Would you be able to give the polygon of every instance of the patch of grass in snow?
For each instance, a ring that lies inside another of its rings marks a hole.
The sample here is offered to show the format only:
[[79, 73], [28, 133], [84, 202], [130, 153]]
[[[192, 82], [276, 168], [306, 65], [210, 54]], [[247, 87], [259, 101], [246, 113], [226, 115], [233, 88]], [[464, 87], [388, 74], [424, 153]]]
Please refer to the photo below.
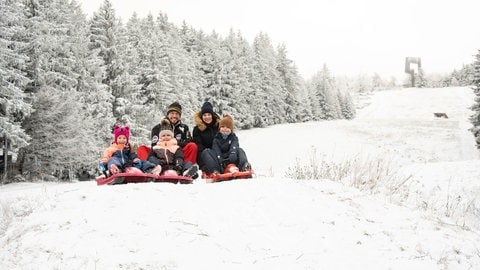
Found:
[[467, 195], [466, 191], [456, 192], [448, 190], [447, 197], [441, 193], [432, 193], [424, 194], [412, 181], [414, 175], [410, 174], [402, 173], [400, 165], [383, 157], [375, 156], [366, 156], [357, 155], [340, 161], [333, 158], [317, 158], [316, 149], [313, 149], [307, 162], [298, 160], [292, 167], [287, 168], [286, 173], [286, 177], [300, 180], [305, 179], [316, 180], [320, 179], [338, 181], [371, 194], [383, 194], [387, 196], [394, 202], [400, 204], [406, 204], [412, 207], [429, 211], [439, 217], [443, 217], [444, 222], [461, 227], [463, 229], [468, 229], [469, 227], [480, 228], [480, 209], [478, 201], [478, 193], [474, 193]]
[[429, 193], [423, 194], [421, 190], [415, 190], [415, 192], [408, 201], [412, 204], [416, 204], [418, 208], [436, 213], [449, 219], [442, 222], [452, 225], [460, 226], [463, 229], [469, 229], [471, 228], [480, 229], [480, 217], [479, 188], [475, 186], [463, 187], [454, 190], [450, 189], [451, 182], [449, 181], [446, 193], [442, 192], [440, 187], [431, 190]]
[[38, 207], [42, 204], [42, 200], [39, 198], [31, 198], [24, 196], [26, 197], [19, 197], [7, 199], [0, 200], [0, 237], [3, 236], [15, 219], [20, 219], [24, 218], [28, 216]]
[[339, 161], [334, 159], [328, 159], [325, 157], [319, 159], [314, 148], [306, 165], [297, 160], [293, 167], [286, 168], [286, 177], [296, 179], [327, 179], [335, 181], [340, 181], [363, 191], [368, 191], [372, 193], [382, 192], [386, 194], [399, 196], [405, 199], [409, 192], [407, 184], [411, 177], [399, 173], [399, 167], [393, 162], [382, 157], [357, 155], [347, 159]]

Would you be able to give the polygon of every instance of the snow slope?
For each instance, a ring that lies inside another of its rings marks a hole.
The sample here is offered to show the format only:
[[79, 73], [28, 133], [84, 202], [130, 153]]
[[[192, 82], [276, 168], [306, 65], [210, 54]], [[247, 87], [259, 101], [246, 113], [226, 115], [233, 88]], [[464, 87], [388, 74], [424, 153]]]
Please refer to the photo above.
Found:
[[[255, 129], [241, 132], [241, 141], [254, 163], [263, 170], [258, 173], [270, 175], [270, 171], [277, 171], [287, 167], [297, 158], [302, 159], [310, 158], [311, 149], [315, 148], [319, 154], [340, 159], [344, 159], [356, 155], [375, 155], [394, 160], [403, 165], [415, 163], [422, 163], [446, 161], [463, 161], [479, 158], [479, 153], [475, 146], [474, 137], [468, 129], [472, 126], [467, 120], [472, 111], [468, 109], [473, 103], [474, 93], [468, 88], [456, 88], [422, 89], [410, 88], [406, 89], [378, 92], [371, 99], [370, 105], [359, 111], [355, 120], [312, 122], [301, 124], [289, 124], [276, 126], [263, 129]], [[433, 112], [446, 112], [450, 119], [438, 119], [433, 116]], [[274, 159], [275, 162], [265, 157], [265, 152], [270, 157], [283, 157]]]
[[[62, 184], [54, 183], [25, 183], [0, 186], [0, 269], [407, 269], [480, 269], [479, 204], [477, 200], [479, 194], [480, 164], [467, 119], [470, 113], [468, 108], [473, 101], [473, 92], [467, 88], [446, 88], [442, 89], [408, 89], [379, 92], [372, 96], [370, 105], [358, 112], [358, 118], [352, 121], [334, 121], [284, 125], [238, 132], [241, 146], [245, 149], [258, 175], [256, 179], [209, 184], [200, 182], [190, 185], [179, 185], [154, 183], [99, 187], [92, 182]], [[408, 194], [400, 202], [382, 193], [362, 192], [341, 181], [319, 180], [294, 180], [285, 178], [285, 172], [296, 163], [306, 163], [312, 156], [337, 161], [370, 157], [392, 160], [402, 174], [408, 175]], [[432, 112], [446, 112], [450, 119], [435, 119]]]

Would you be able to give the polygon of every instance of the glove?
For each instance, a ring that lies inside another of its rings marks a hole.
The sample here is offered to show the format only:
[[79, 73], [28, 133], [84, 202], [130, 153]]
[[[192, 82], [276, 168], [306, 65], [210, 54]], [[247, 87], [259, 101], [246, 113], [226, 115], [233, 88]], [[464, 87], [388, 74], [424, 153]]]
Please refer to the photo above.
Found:
[[178, 165], [176, 165], [175, 164], [174, 169], [179, 175], [181, 175], [183, 170], [182, 166]]
[[144, 163], [140, 160], [139, 160], [135, 162], [134, 161], [133, 165], [138, 168], [141, 169], [143, 164]]
[[98, 169], [101, 173], [102, 172], [107, 171], [106, 164], [102, 162], [100, 164], [99, 162]]
[[231, 152], [229, 155], [229, 159], [230, 163], [236, 163], [237, 161], [237, 156], [236, 152]]
[[224, 159], [223, 158], [220, 162], [220, 164], [223, 170], [224, 169], [225, 169], [230, 162], [228, 158]]
[[217, 156], [218, 165], [219, 163], [220, 165], [221, 166], [222, 166], [224, 162], [224, 160], [221, 156]]

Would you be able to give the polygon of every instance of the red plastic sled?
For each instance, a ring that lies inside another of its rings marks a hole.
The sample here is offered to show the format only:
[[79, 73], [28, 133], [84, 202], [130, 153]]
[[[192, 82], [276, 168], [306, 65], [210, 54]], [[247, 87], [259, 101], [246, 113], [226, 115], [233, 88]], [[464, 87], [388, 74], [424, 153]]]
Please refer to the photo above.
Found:
[[234, 164], [229, 164], [226, 168], [224, 173], [222, 174], [211, 174], [207, 175], [204, 171], [202, 174], [202, 178], [206, 180], [207, 183], [211, 183], [241, 179], [246, 179], [255, 177], [254, 176], [254, 172], [253, 170], [241, 172], [238, 167]]
[[143, 173], [140, 169], [133, 167], [127, 167], [125, 172], [112, 175], [107, 178], [103, 176], [96, 177], [97, 185], [109, 185], [120, 184], [135, 183], [158, 182], [165, 182], [172, 183], [189, 184], [193, 182], [193, 179], [189, 177], [178, 175], [175, 171], [171, 170], [165, 171], [162, 175], [158, 175], [146, 173]]

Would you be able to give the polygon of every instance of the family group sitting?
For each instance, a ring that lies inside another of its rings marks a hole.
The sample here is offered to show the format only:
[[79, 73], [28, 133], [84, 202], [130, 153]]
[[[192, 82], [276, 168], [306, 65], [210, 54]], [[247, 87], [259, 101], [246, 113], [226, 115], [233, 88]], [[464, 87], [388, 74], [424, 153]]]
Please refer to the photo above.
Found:
[[137, 155], [133, 146], [129, 141], [130, 131], [128, 126], [114, 126], [114, 141], [104, 152], [99, 165], [100, 171], [116, 174], [122, 172], [126, 167], [134, 166], [145, 172], [160, 175], [167, 170], [174, 170], [180, 175], [197, 178], [199, 168], [207, 175], [222, 174], [228, 164], [234, 164], [242, 171], [251, 171], [251, 166], [244, 151], [240, 148], [238, 138], [234, 132], [234, 120], [229, 114], [221, 118], [214, 111], [211, 102], [206, 102], [202, 105], [201, 110], [194, 114], [195, 127], [193, 129], [193, 137], [190, 132], [189, 127], [181, 121], [182, 107], [177, 101], [167, 107], [166, 116], [160, 123], [153, 127], [151, 134], [151, 147], [147, 160], [141, 160]]

